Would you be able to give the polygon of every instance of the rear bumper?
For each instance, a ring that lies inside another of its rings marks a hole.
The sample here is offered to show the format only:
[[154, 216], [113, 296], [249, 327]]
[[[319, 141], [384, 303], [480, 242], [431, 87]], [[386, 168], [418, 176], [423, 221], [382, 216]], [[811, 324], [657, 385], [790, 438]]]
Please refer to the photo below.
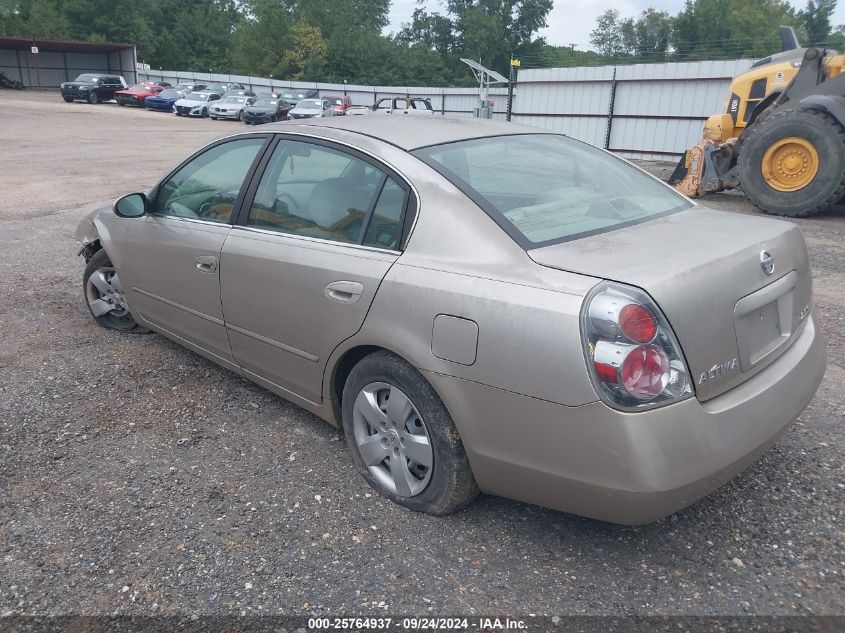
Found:
[[164, 103], [150, 102], [149, 100], [145, 99], [142, 105], [146, 108], [152, 110], [171, 112], [174, 110], [172, 104]]
[[480, 489], [493, 494], [616, 523], [646, 524], [686, 507], [727, 482], [766, 451], [794, 421], [813, 396], [823, 376], [826, 363], [823, 339], [812, 316], [791, 348], [760, 373], [722, 395], [702, 403], [693, 398], [669, 406], [640, 413], [618, 412], [599, 402], [576, 407], [567, 407], [463, 380], [425, 372], [448, 407], [459, 429]]

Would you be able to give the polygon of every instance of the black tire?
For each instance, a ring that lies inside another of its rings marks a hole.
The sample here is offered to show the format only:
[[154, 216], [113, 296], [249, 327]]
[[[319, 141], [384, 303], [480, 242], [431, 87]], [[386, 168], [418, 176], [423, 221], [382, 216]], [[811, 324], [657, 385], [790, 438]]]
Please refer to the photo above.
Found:
[[[834, 118], [825, 112], [812, 108], [800, 107], [777, 113], [756, 125], [750, 130], [744, 140], [738, 163], [740, 183], [745, 194], [752, 203], [766, 213], [780, 216], [805, 217], [824, 211], [836, 203], [845, 193], [845, 128]], [[803, 139], [814, 146], [820, 158], [818, 172], [812, 181], [801, 189], [789, 192], [779, 191], [768, 185], [763, 176], [762, 161], [767, 150], [773, 143], [788, 137], [795, 137]]]
[[[470, 503], [477, 495], [479, 491], [459, 434], [446, 408], [433, 388], [413, 366], [392, 353], [381, 351], [367, 356], [353, 368], [344, 387], [342, 399], [343, 427], [354, 463], [364, 478], [379, 494], [396, 503], [416, 511], [438, 516], [454, 512]], [[353, 411], [356, 399], [363, 388], [373, 382], [381, 382], [398, 388], [410, 399], [425, 424], [433, 452], [433, 462], [431, 476], [425, 488], [414, 496], [401, 496], [383, 486], [376, 478], [364, 462], [356, 442], [353, 421]]]
[[238, 121], [242, 122], [244, 118], [244, 114], [243, 111], [239, 111], [238, 116]]
[[126, 332], [142, 332], [146, 331], [138, 325], [132, 316], [128, 311], [122, 314], [110, 312], [100, 316], [96, 316], [91, 309], [88, 294], [89, 290], [88, 286], [88, 282], [91, 275], [99, 270], [113, 268], [110, 258], [103, 248], [94, 254], [89, 260], [86, 266], [83, 276], [83, 296], [93, 317], [99, 325], [108, 329]]
[[213, 116], [209, 117], [212, 119], [210, 120], [215, 120], [216, 122], [217, 118]]
[[209, 114], [207, 109], [203, 108], [201, 112], [201, 117], [203, 118], [208, 117]]
[[73, 98], [71, 97], [63, 96], [63, 100], [68, 103], [73, 102]]
[[87, 99], [90, 104], [98, 104], [99, 102], [99, 97], [97, 93], [95, 92], [90, 92]]

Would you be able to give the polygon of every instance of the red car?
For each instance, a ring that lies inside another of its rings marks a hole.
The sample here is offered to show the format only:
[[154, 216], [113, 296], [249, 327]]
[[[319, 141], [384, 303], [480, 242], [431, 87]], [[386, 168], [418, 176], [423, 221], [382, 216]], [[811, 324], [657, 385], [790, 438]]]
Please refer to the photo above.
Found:
[[350, 97], [345, 95], [329, 95], [322, 97], [322, 101], [328, 101], [332, 110], [341, 115], [346, 115], [348, 110], [352, 105]]
[[118, 104], [122, 106], [127, 105], [132, 105], [143, 106], [144, 99], [149, 96], [156, 95], [162, 91], [165, 87], [152, 82], [144, 82], [132, 86], [126, 89], [115, 92], [115, 98]]

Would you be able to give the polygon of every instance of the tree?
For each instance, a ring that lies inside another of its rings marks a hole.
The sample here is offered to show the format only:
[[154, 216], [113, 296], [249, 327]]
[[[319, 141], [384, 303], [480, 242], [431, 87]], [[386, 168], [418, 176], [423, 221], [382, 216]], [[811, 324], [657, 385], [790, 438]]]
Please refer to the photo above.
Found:
[[681, 59], [708, 59], [748, 57], [762, 57], [779, 50], [778, 26], [783, 25], [795, 25], [797, 21], [795, 12], [786, 0], [687, 0], [684, 8], [675, 18], [673, 24], [673, 42], [677, 57]]
[[431, 13], [424, 9], [418, 9], [414, 12], [411, 23], [405, 24], [395, 40], [412, 46], [421, 45], [439, 53], [445, 65], [457, 69], [455, 77], [468, 77], [468, 72], [460, 68], [459, 57], [481, 59], [483, 64], [504, 73], [507, 72], [511, 54], [538, 46], [540, 42], [534, 38], [537, 31], [546, 25], [546, 18], [553, 5], [552, 0], [445, 0], [446, 13]]
[[596, 18], [596, 26], [590, 34], [590, 41], [599, 53], [607, 57], [616, 57], [623, 52], [623, 48], [622, 25], [620, 21], [620, 14], [618, 10], [614, 9], [609, 9]]
[[56, 39], [69, 37], [69, 25], [67, 20], [60, 10], [55, 0], [0, 0], [0, 33], [13, 36]]
[[798, 13], [798, 19], [803, 28], [805, 39], [805, 45], [825, 43], [831, 34], [832, 28], [831, 19], [836, 7], [836, 0], [808, 0], [806, 8]]

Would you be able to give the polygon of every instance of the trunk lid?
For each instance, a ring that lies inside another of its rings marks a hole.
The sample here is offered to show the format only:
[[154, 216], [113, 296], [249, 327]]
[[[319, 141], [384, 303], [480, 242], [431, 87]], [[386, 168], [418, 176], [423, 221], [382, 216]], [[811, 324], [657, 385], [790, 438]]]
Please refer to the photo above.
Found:
[[[764, 368], [789, 347], [810, 311], [812, 281], [806, 246], [798, 226], [783, 221], [698, 207], [661, 218], [594, 236], [527, 251], [537, 264], [637, 286], [648, 293], [660, 307], [675, 332], [687, 362], [698, 400], [705, 401], [733, 388]], [[763, 251], [774, 257], [773, 274], [766, 274], [760, 261]]]

